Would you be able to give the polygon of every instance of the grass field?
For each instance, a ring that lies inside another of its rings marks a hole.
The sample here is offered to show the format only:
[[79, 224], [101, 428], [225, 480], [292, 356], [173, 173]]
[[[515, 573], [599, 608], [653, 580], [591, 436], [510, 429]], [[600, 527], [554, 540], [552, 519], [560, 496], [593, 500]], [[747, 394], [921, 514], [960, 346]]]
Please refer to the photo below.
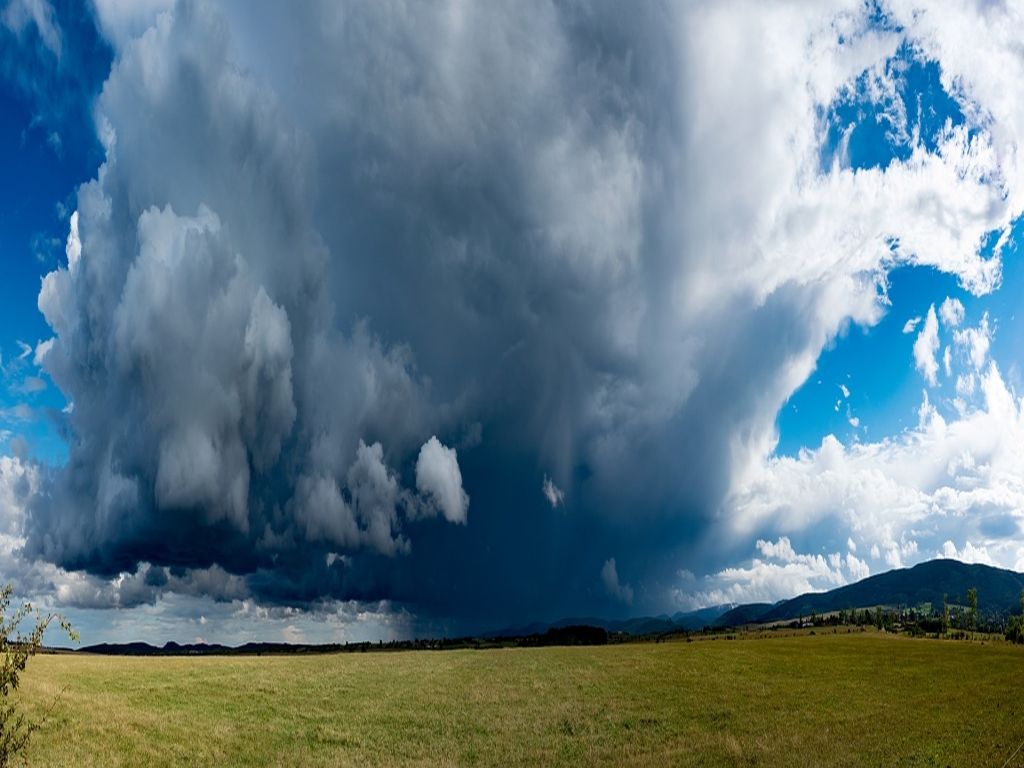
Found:
[[[36, 657], [29, 667], [21, 694], [28, 708], [38, 713], [64, 689], [45, 727], [36, 734], [28, 754], [31, 765], [133, 766], [208, 765], [802, 765], [1001, 766], [1024, 738], [1024, 649], [1007, 645], [907, 639], [867, 633], [574, 648], [348, 654], [303, 657], [137, 658], [65, 655]], [[1010, 764], [1024, 767], [1024, 749]]]

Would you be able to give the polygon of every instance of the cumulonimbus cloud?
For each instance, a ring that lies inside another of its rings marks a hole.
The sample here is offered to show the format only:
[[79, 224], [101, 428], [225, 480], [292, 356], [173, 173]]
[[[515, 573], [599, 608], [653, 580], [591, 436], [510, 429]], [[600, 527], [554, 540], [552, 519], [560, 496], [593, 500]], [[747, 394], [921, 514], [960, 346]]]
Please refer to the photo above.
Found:
[[[980, 253], [992, 232], [1006, 236], [1024, 201], [1017, 139], [1024, 131], [1016, 103], [985, 78], [1006, 79], [955, 47], [946, 21], [896, 2], [882, 23], [859, 1], [736, 9], [731, 3], [632, 6], [538, 2], [502, 9], [452, 3], [343, 5], [325, 1], [297, 5], [153, 3], [152, 13], [124, 17], [116, 3], [96, 4], [117, 56], [95, 110], [107, 157], [94, 180], [80, 187], [67, 265], [46, 277], [38, 302], [55, 335], [40, 362], [75, 407], [65, 418], [71, 458], [43, 484], [27, 514], [26, 552], [45, 561], [109, 577], [139, 567], [223, 568], [269, 601], [306, 601], [325, 594], [420, 601], [435, 610], [559, 590], [583, 601], [611, 541], [632, 575], [648, 560], [655, 575], [711, 528], [732, 521], [737, 490], [753, 488], [775, 443], [777, 410], [811, 372], [821, 350], [851, 322], [872, 325], [886, 312], [886, 272], [898, 264], [928, 265], [956, 276], [966, 291], [984, 294], [1000, 283], [1000, 255]], [[941, 64], [943, 87], [962, 102], [964, 115], [928, 136], [895, 130], [902, 155], [876, 167], [852, 167], [843, 146], [829, 146], [823, 119], [839, 100], [858, 97], [899, 117], [897, 56]], [[574, 515], [556, 515], [536, 492], [537, 466], [573, 498]], [[521, 579], [524, 546], [536, 548], [530, 584]], [[490, 502], [467, 518], [468, 497]], [[936, 376], [934, 348], [924, 373]]]

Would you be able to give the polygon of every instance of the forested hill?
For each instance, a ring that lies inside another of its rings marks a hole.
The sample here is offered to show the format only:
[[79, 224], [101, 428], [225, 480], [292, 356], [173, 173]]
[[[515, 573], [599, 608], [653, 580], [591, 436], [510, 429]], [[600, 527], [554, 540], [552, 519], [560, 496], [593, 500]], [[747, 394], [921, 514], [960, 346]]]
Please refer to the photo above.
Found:
[[947, 558], [922, 563], [910, 568], [891, 570], [827, 592], [805, 594], [777, 604], [755, 618], [759, 623], [807, 616], [813, 611], [819, 613], [879, 605], [914, 606], [924, 603], [940, 605], [945, 597], [953, 604], [965, 604], [968, 589], [977, 588], [979, 611], [1001, 613], [1019, 610], [1021, 591], [1024, 587], [1024, 574], [981, 564], [968, 564]]

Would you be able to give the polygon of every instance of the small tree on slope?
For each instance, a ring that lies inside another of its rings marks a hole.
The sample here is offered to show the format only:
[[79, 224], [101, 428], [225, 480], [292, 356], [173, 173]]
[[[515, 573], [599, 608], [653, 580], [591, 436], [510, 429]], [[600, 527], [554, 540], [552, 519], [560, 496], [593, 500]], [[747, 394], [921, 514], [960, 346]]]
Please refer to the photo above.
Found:
[[969, 608], [968, 625], [969, 629], [973, 631], [977, 626], [978, 596], [977, 587], [972, 587], [967, 592], [967, 600]]
[[1024, 590], [1021, 590], [1020, 603], [1021, 613], [1010, 617], [1008, 621], [1005, 636], [1007, 640], [1016, 643], [1024, 643]]

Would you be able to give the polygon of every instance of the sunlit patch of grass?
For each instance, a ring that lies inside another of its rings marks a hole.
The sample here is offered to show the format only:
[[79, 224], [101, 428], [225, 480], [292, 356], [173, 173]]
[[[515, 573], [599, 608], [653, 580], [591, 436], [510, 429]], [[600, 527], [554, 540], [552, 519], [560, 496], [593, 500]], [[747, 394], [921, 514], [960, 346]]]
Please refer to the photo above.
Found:
[[133, 658], [67, 655], [35, 658], [20, 695], [38, 713], [62, 690], [58, 705], [32, 743], [28, 756], [33, 766], [310, 765], [835, 765], [1001, 765], [1024, 737], [1024, 705], [1018, 692], [1024, 679], [1024, 649], [1007, 645], [910, 640], [868, 633], [571, 648], [348, 654], [318, 656]]

